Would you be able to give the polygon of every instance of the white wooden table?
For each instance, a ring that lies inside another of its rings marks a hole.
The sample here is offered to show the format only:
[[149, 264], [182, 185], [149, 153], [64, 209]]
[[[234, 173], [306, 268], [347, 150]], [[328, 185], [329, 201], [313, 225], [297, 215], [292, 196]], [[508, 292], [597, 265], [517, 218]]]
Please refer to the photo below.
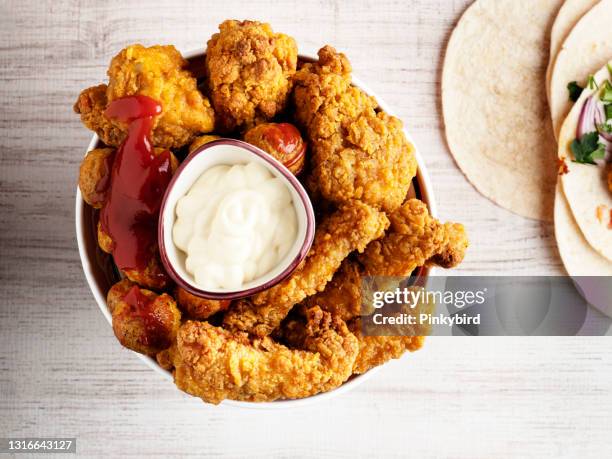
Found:
[[441, 218], [466, 222], [472, 244], [460, 274], [563, 274], [551, 225], [518, 218], [483, 199], [461, 174], [447, 151], [441, 125], [439, 87], [441, 60], [448, 35], [467, 3], [463, 0], [329, 2], [297, 0], [284, 3], [267, 0], [206, 2], [48, 1], [4, 0], [0, 6], [0, 436], [78, 436], [78, 452], [89, 457], [155, 456], [356, 457], [405, 456], [423, 457], [609, 457], [608, 444], [612, 437], [612, 346], [607, 338], [432, 338], [421, 352], [392, 363], [353, 392], [325, 404], [285, 411], [267, 411], [208, 406], [183, 394], [146, 367], [133, 355], [119, 346], [91, 296], [81, 271], [74, 231], [74, 197], [78, 166], [90, 136], [71, 109], [79, 89], [102, 81], [110, 58], [128, 43], [172, 43], [184, 51], [203, 46], [221, 20], [232, 17], [264, 20], [296, 38], [302, 51], [310, 52], [328, 42], [348, 54], [358, 75], [391, 104], [415, 137], [433, 180]]

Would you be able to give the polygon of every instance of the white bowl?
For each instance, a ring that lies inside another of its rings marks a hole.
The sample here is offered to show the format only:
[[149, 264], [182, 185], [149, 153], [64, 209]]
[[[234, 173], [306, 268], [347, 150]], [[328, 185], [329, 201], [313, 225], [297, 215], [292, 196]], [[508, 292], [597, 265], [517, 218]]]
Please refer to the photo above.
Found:
[[[97, 234], [95, 224], [95, 211], [83, 201], [80, 191], [77, 185], [75, 216], [77, 242], [84, 273], [93, 295], [100, 310], [112, 328], [112, 318], [106, 302], [106, 295], [113, 282], [109, 258], [102, 254], [97, 245]], [[296, 400], [283, 400], [265, 403], [247, 402], [228, 400], [223, 401], [222, 405], [244, 408], [271, 410], [302, 407], [317, 402], [322, 402], [349, 391], [361, 384], [378, 372], [381, 367], [377, 367], [361, 375], [353, 376], [341, 386], [331, 391]], [[423, 160], [411, 135], [404, 130], [407, 139], [414, 147], [418, 168], [417, 175], [413, 181], [413, 188], [416, 196], [427, 204], [431, 215], [437, 217], [437, 210], [432, 185]], [[168, 381], [173, 382], [173, 378], [170, 372], [160, 367], [154, 359], [134, 352], [144, 363]], [[388, 105], [357, 77], [353, 76], [352, 83], [376, 99], [381, 109], [390, 114], [394, 114]], [[199, 49], [184, 54], [185, 58], [190, 59], [204, 56], [203, 50]], [[87, 148], [86, 153], [97, 147], [99, 140], [98, 136], [94, 134]], [[300, 54], [300, 59], [311, 61], [317, 60], [313, 55]], [[433, 269], [424, 270], [422, 275], [426, 276], [431, 275]]]

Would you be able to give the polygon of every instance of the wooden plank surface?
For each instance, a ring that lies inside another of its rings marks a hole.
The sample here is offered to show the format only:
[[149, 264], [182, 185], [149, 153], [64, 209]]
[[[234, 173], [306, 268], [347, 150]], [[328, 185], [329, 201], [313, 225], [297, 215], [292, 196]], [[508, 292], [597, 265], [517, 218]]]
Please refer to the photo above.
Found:
[[563, 274], [551, 225], [515, 217], [481, 197], [461, 174], [446, 149], [440, 115], [439, 78], [444, 47], [450, 31], [468, 2], [463, 0], [362, 1], [358, 2], [227, 0], [220, 2], [174, 1], [161, 2], [4, 0], [0, 6], [0, 289], [0, 436], [78, 436], [78, 451], [88, 457], [148, 456], [285, 457], [368, 457], [413, 455], [417, 457], [602, 457], [610, 437], [612, 358], [610, 342], [603, 338], [534, 338], [430, 339], [423, 351], [392, 363], [354, 391], [324, 404], [292, 410], [268, 411], [207, 406], [179, 392], [118, 345], [92, 297], [81, 270], [74, 232], [74, 197], [78, 166], [91, 135], [71, 112], [78, 90], [104, 80], [109, 58], [128, 43], [173, 43], [182, 51], [203, 47], [219, 22], [230, 17], [260, 19], [297, 38], [301, 52], [312, 52], [328, 42], [349, 55], [356, 73], [393, 107], [415, 137], [432, 179], [441, 218], [466, 222], [472, 244], [459, 274]]

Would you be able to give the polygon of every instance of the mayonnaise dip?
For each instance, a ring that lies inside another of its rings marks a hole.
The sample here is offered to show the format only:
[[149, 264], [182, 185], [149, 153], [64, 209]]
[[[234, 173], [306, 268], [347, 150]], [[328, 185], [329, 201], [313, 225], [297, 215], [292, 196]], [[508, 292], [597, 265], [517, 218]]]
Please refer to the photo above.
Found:
[[174, 244], [186, 254], [185, 268], [194, 278], [195, 283], [204, 290], [236, 290], [248, 283], [261, 277], [278, 265], [293, 245], [297, 236], [297, 216], [291, 194], [286, 184], [263, 165], [256, 162], [244, 164], [215, 166], [207, 170], [199, 177], [186, 194], [178, 200], [176, 207], [176, 218], [172, 232]]

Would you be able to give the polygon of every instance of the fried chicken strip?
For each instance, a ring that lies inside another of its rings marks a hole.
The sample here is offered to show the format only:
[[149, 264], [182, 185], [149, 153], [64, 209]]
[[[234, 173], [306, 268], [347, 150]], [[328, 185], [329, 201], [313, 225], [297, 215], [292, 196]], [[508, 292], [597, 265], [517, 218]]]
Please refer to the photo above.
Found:
[[[176, 346], [170, 350], [169, 356], [173, 366], [175, 382], [178, 388], [207, 402], [216, 404], [227, 399], [261, 402], [274, 400], [303, 398], [338, 387], [351, 375], [358, 348], [357, 340], [343, 321], [333, 320], [328, 315], [319, 310], [317, 314], [322, 326], [312, 326], [300, 343], [304, 350], [293, 350], [277, 343], [268, 337], [251, 341], [246, 333], [229, 331], [204, 322], [188, 321], [181, 326], [177, 338]], [[165, 363], [166, 356], [161, 354], [158, 359]]]
[[[362, 288], [361, 284], [363, 276], [385, 276], [402, 277], [409, 276], [415, 268], [428, 264], [433, 264], [449, 269], [462, 261], [468, 244], [466, 233], [462, 225], [454, 223], [442, 223], [430, 216], [426, 205], [418, 200], [414, 199], [408, 201], [390, 216], [391, 225], [385, 237], [370, 243], [358, 258], [360, 262], [346, 259], [322, 292], [307, 298], [305, 305], [318, 305], [328, 311], [338, 315], [346, 321], [363, 314], [372, 312], [362, 300]], [[391, 290], [397, 287], [397, 279], [377, 279], [377, 290]]]
[[359, 352], [354, 364], [353, 373], [357, 374], [361, 374], [390, 360], [399, 358], [407, 351], [413, 352], [419, 350], [423, 345], [425, 340], [425, 336], [364, 336], [361, 330], [361, 318], [357, 318], [348, 324], [351, 331], [357, 339], [359, 344]]
[[[374, 323], [371, 316], [357, 317], [348, 323], [349, 328], [356, 337], [359, 343], [359, 352], [352, 371], [356, 374], [361, 374], [392, 359], [397, 359], [407, 351], [413, 352], [420, 349], [424, 344], [425, 336], [430, 334], [432, 326], [422, 324], [418, 321], [413, 325], [382, 325]], [[435, 308], [435, 304], [427, 297], [420, 297], [417, 303], [413, 305], [403, 304], [395, 312], [387, 311], [384, 316], [390, 316], [402, 314], [409, 314], [415, 318], [422, 314], [431, 314]], [[408, 288], [415, 291], [427, 292], [421, 287], [413, 286]]]
[[405, 198], [417, 168], [413, 147], [405, 138], [402, 122], [380, 110], [375, 99], [351, 84], [351, 66], [345, 55], [337, 52], [331, 46], [326, 46], [319, 51], [319, 62], [305, 64], [294, 76], [295, 87], [293, 94], [296, 109], [295, 116], [307, 133], [312, 152], [312, 178], [306, 181], [315, 187], [311, 192], [335, 203], [341, 203], [353, 199], [357, 199], [390, 213], [400, 206]]
[[347, 321], [361, 314], [362, 302], [361, 286], [362, 276], [362, 268], [358, 262], [348, 258], [342, 262], [340, 267], [323, 291], [305, 299], [304, 305], [308, 307], [318, 305], [325, 310], [339, 317], [343, 320]]
[[242, 301], [233, 306], [226, 314], [223, 324], [231, 329], [246, 331], [260, 337], [269, 335], [287, 315], [293, 306], [313, 294], [324, 289], [344, 259], [353, 251], [363, 251], [369, 242], [381, 237], [388, 225], [388, 220], [385, 214], [363, 203], [356, 201], [344, 205], [321, 222], [316, 231], [314, 242], [303, 264], [287, 279], [271, 288], [252, 297], [250, 301]]
[[372, 242], [358, 258], [364, 267], [364, 275], [407, 276], [417, 267], [429, 262], [447, 268], [455, 266], [462, 261], [468, 246], [467, 236], [463, 225], [455, 223], [442, 224], [430, 215], [426, 206], [421, 200], [411, 199], [389, 216], [391, 224], [389, 230], [384, 238]]
[[185, 69], [187, 62], [174, 46], [157, 46], [147, 47], [138, 44], [127, 47], [114, 57], [108, 70], [109, 83], [84, 90], [80, 95], [74, 107], [75, 112], [80, 114], [84, 125], [98, 134], [104, 143], [109, 146], [119, 146], [125, 138], [127, 131], [127, 125], [118, 121], [110, 120], [103, 115], [109, 102], [129, 95], [146, 95], [161, 103], [163, 111], [155, 120], [151, 136], [152, 145], [165, 148], [178, 148], [192, 141], [197, 134], [211, 132], [214, 125], [214, 113], [207, 98], [202, 95], [197, 88], [196, 79]]
[[213, 35], [209, 41], [206, 56], [206, 65], [211, 99], [217, 115], [217, 126], [221, 132], [229, 132], [241, 129], [247, 129], [260, 122], [270, 120], [285, 107], [291, 87], [291, 77], [295, 73], [297, 64], [297, 46], [293, 38], [273, 31], [268, 24], [251, 21], [226, 20], [219, 26], [220, 32]]

